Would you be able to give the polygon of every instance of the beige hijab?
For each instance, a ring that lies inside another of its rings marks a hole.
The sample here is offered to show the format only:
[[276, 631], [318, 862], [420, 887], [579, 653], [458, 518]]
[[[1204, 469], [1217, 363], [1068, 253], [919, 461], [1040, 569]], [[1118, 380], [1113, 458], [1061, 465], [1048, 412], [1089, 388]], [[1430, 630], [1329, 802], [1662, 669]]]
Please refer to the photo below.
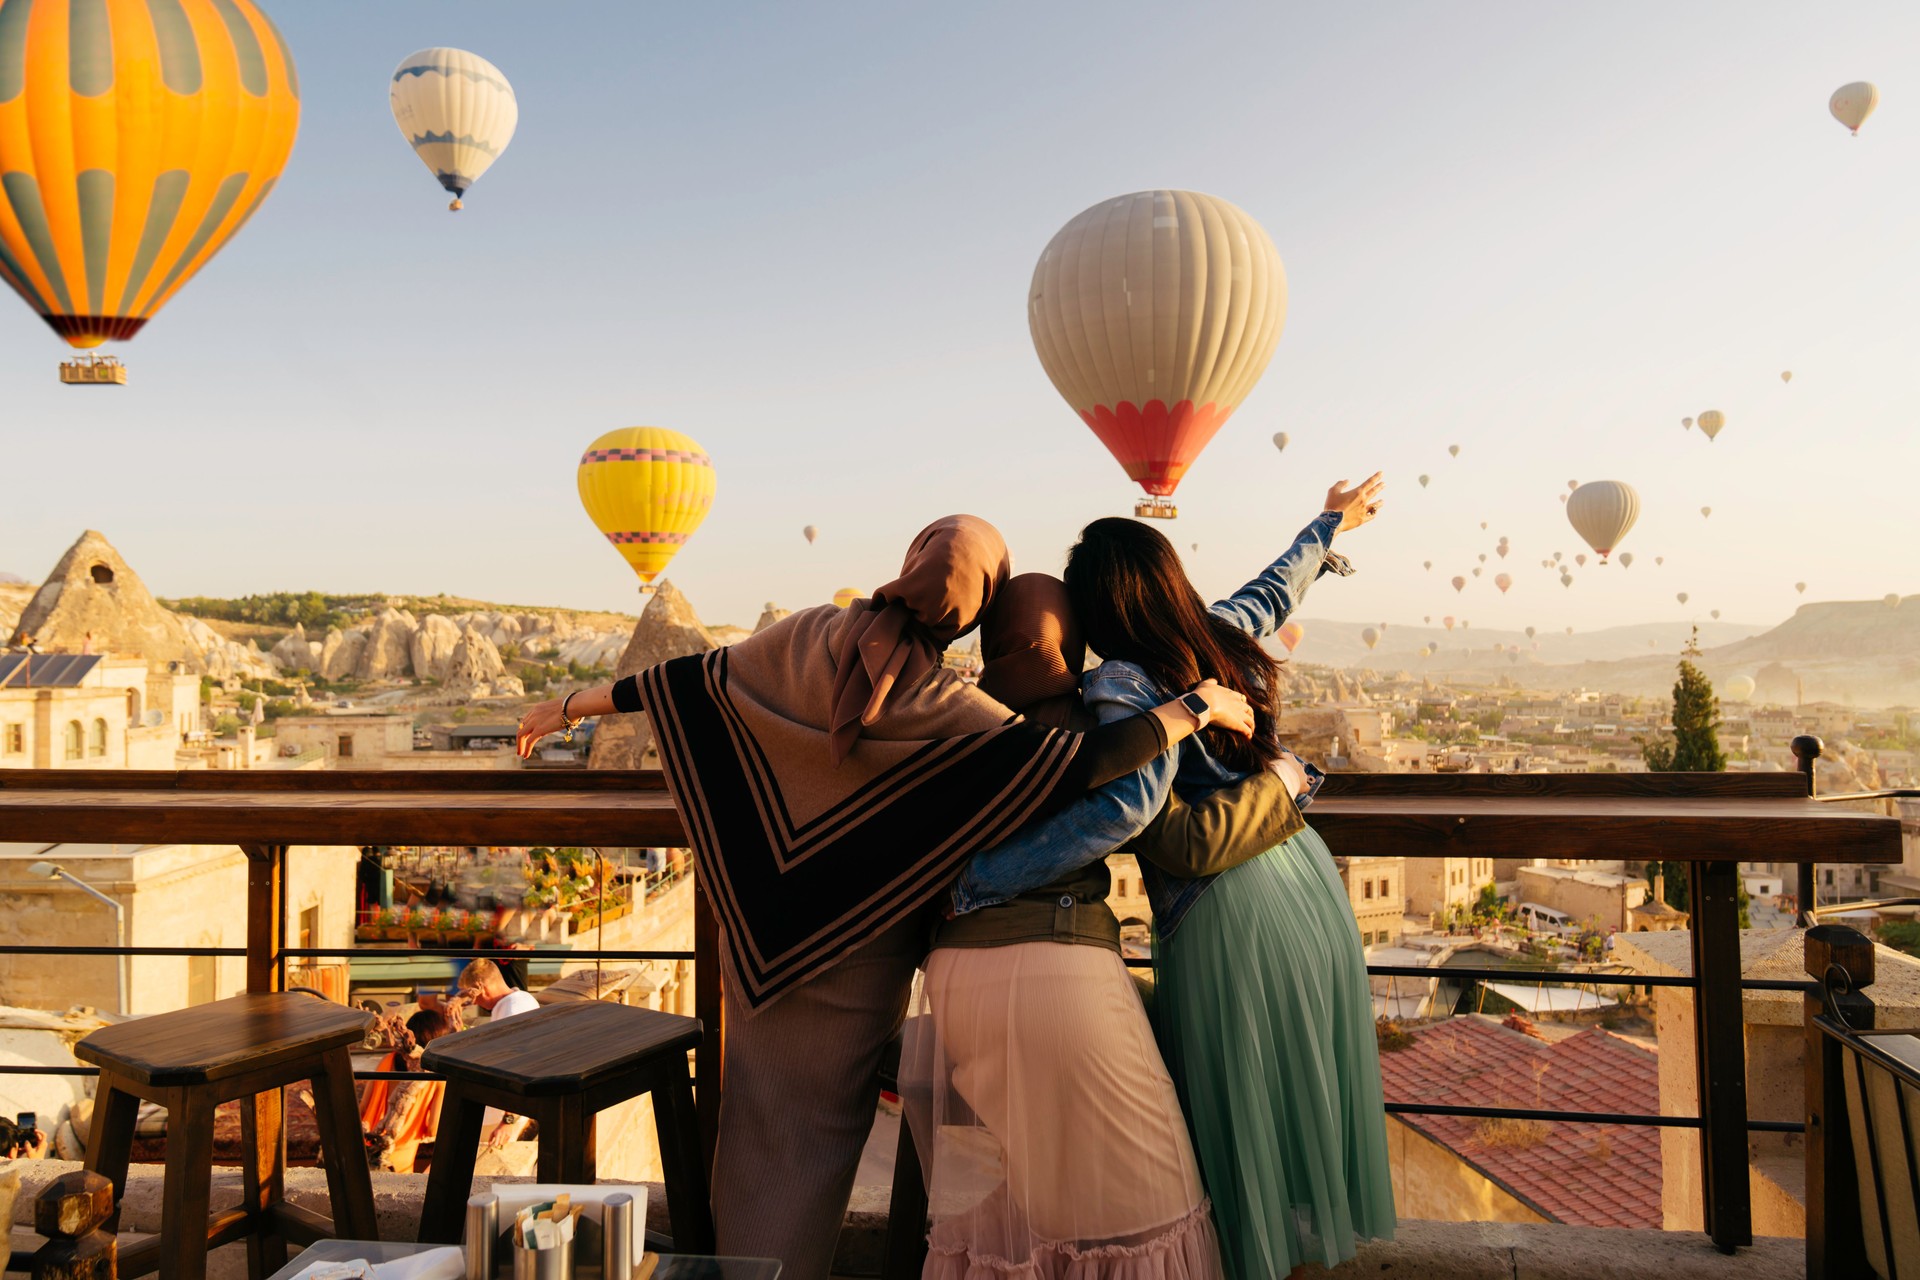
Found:
[[927, 525], [910, 545], [899, 577], [876, 590], [871, 600], [854, 602], [849, 608], [860, 612], [839, 633], [836, 650], [830, 740], [831, 762], [839, 765], [865, 729], [879, 721], [895, 688], [910, 686], [939, 666], [942, 648], [975, 627], [1010, 574], [1010, 557], [1001, 534], [987, 520], [956, 514]]
[[1050, 574], [1034, 573], [1012, 577], [996, 596], [983, 622], [981, 647], [984, 664], [979, 689], [1007, 706], [1042, 723], [1061, 728], [1079, 728], [1089, 719], [1080, 700], [1080, 675], [1085, 659], [1085, 646], [1063, 582]]

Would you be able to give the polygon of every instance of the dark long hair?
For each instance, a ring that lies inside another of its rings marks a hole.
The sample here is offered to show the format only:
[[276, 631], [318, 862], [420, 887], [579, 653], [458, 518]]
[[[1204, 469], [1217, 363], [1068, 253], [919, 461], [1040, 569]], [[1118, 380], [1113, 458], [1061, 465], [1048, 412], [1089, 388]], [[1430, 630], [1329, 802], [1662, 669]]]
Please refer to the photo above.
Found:
[[1088, 648], [1106, 659], [1124, 660], [1141, 666], [1166, 695], [1178, 694], [1211, 677], [1245, 695], [1254, 708], [1256, 727], [1251, 741], [1212, 727], [1202, 732], [1210, 752], [1228, 766], [1247, 773], [1267, 766], [1280, 755], [1276, 723], [1278, 664], [1251, 635], [1212, 615], [1190, 582], [1170, 541], [1143, 523], [1123, 518], [1103, 518], [1087, 525], [1068, 557], [1063, 577]]

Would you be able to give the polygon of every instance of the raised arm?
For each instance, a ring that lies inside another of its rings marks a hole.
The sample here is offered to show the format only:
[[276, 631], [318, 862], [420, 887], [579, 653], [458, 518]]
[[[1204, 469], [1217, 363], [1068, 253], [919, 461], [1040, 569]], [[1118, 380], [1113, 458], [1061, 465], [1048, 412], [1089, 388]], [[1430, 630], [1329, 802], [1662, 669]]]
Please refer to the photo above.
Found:
[[1303, 529], [1286, 551], [1262, 572], [1227, 599], [1214, 604], [1210, 611], [1253, 635], [1264, 637], [1276, 631], [1302, 600], [1308, 588], [1326, 571], [1346, 576], [1354, 571], [1345, 557], [1331, 551], [1336, 533], [1358, 527], [1373, 518], [1381, 506], [1384, 483], [1378, 473], [1350, 490], [1343, 479], [1329, 490], [1325, 510]]

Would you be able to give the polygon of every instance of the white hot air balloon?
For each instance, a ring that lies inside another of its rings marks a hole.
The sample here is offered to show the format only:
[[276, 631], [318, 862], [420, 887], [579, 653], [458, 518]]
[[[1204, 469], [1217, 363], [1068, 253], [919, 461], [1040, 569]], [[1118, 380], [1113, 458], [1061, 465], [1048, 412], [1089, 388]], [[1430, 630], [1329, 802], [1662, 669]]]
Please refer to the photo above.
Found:
[[1430, 476], [1426, 474], [1422, 474], [1418, 476], [1418, 482], [1423, 489], [1429, 486], [1430, 480]]
[[1451, 579], [1451, 584], [1458, 594], [1462, 591], [1466, 582], [1466, 577], [1457, 575]]
[[1600, 556], [1602, 564], [1607, 563], [1607, 557], [1631, 529], [1639, 514], [1640, 500], [1632, 486], [1620, 481], [1607, 480], [1592, 482], [1576, 487], [1567, 499], [1567, 518], [1575, 530]]
[[1448, 446], [1448, 451], [1451, 457], [1457, 458], [1460, 452], [1460, 446], [1456, 444]]
[[1682, 605], [1686, 604], [1689, 598], [1689, 593], [1685, 592], [1680, 592], [1675, 594], [1677, 601]]
[[1272, 437], [1272, 442], [1277, 451], [1284, 451], [1290, 441], [1289, 435], [1284, 432], [1275, 432]]
[[1369, 627], [1362, 630], [1361, 639], [1369, 651], [1373, 650], [1379, 641], [1379, 633], [1375, 628]]
[[1630, 552], [1624, 552], [1619, 555], [1618, 560], [1623, 568], [1630, 568], [1635, 556]]
[[1797, 593], [1804, 594], [1807, 587], [1807, 583], [1803, 581], [1795, 583], [1795, 589]]
[[514, 91], [498, 68], [482, 57], [463, 50], [435, 46], [404, 58], [390, 80], [390, 105], [396, 123], [421, 161], [454, 197], [449, 209], [460, 210], [464, 193], [497, 160], [513, 138], [519, 116]]
[[1716, 410], [1707, 410], [1698, 415], [1697, 422], [1700, 428], [1710, 441], [1714, 440], [1724, 427], [1726, 420], [1723, 412]]
[[1746, 701], [1752, 697], [1757, 687], [1754, 678], [1744, 675], [1738, 675], [1725, 682], [1724, 689], [1727, 697], [1734, 701]]
[[1700, 512], [1704, 518], [1710, 518], [1712, 510], [1711, 506], [1701, 506]]
[[1781, 372], [1780, 377], [1784, 384], [1790, 384], [1793, 376], [1792, 371], [1786, 370]]
[[1494, 583], [1503, 595], [1510, 589], [1513, 580], [1510, 574], [1501, 573], [1495, 577]]
[[1878, 106], [1880, 96], [1877, 87], [1870, 82], [1861, 81], [1844, 85], [1833, 93], [1829, 102], [1830, 113], [1856, 136], [1866, 120]]
[[819, 534], [819, 530], [817, 526], [809, 524], [803, 528], [802, 532], [805, 539], [811, 546], [816, 541]]

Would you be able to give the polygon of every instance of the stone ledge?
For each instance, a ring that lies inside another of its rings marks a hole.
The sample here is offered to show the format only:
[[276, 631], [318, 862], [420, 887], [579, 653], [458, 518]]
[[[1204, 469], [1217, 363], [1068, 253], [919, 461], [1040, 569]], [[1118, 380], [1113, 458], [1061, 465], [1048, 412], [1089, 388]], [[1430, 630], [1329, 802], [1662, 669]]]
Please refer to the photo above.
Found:
[[[1702, 1233], [1613, 1230], [1546, 1224], [1465, 1223], [1404, 1220], [1394, 1241], [1367, 1243], [1353, 1261], [1331, 1270], [1312, 1266], [1296, 1274], [1303, 1280], [1356, 1280], [1361, 1276], [1401, 1280], [1638, 1280], [1652, 1275], [1664, 1280], [1796, 1280], [1804, 1275], [1804, 1241], [1766, 1237], [1735, 1255], [1722, 1255]], [[884, 1187], [856, 1188], [833, 1268], [838, 1277], [871, 1277], [879, 1275], [886, 1225], [888, 1194]], [[412, 1240], [417, 1232], [425, 1176], [375, 1173], [373, 1183], [381, 1234], [387, 1240]], [[160, 1229], [162, 1168], [154, 1165], [134, 1165], [123, 1202], [123, 1225], [128, 1232], [151, 1233]], [[33, 1197], [48, 1181], [80, 1166], [66, 1161], [18, 1162], [23, 1182], [14, 1217], [18, 1227], [30, 1223]], [[323, 1170], [297, 1167], [288, 1171], [289, 1199], [323, 1213], [328, 1203]], [[216, 1251], [210, 1258], [208, 1280], [244, 1280], [245, 1246], [236, 1243]], [[213, 1202], [216, 1207], [238, 1203], [238, 1169], [215, 1169]], [[664, 1198], [658, 1184], [646, 1184], [649, 1194], [649, 1226], [664, 1233], [668, 1229]], [[527, 1178], [475, 1178], [476, 1191], [501, 1183], [529, 1182]]]

